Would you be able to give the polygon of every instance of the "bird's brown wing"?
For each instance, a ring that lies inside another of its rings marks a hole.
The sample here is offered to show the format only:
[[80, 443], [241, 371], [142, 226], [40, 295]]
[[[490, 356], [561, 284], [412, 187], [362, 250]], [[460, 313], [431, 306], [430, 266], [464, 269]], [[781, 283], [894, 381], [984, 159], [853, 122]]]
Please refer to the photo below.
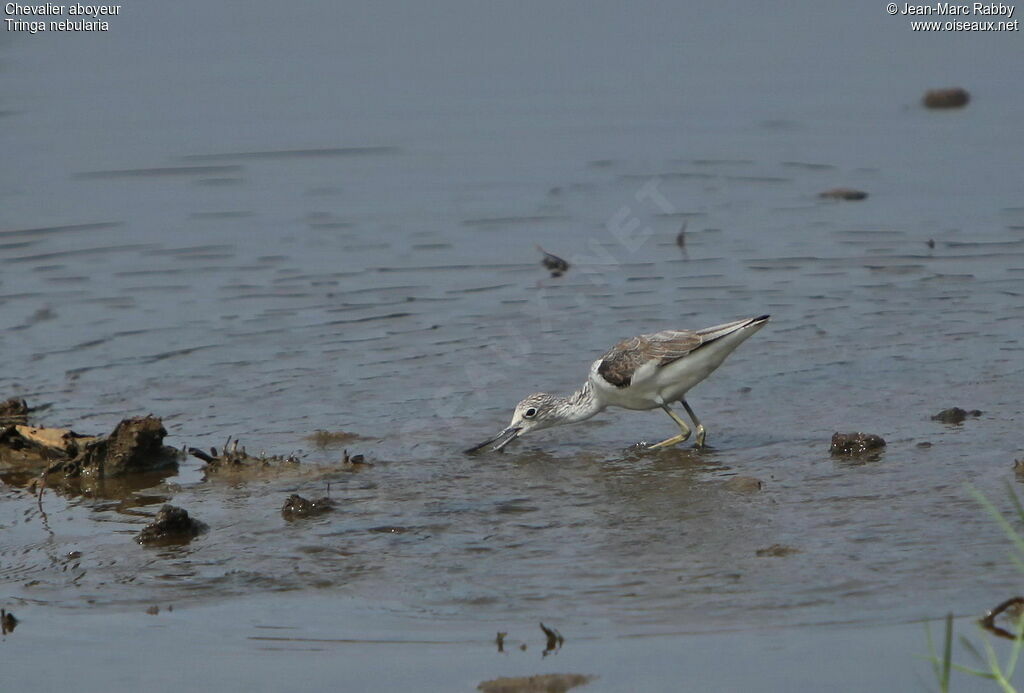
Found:
[[656, 333], [639, 336], [624, 340], [618, 343], [603, 356], [597, 371], [605, 381], [618, 388], [628, 387], [631, 383], [634, 375], [639, 368], [648, 362], [655, 361], [660, 367], [687, 355], [703, 343], [704, 339], [700, 334], [690, 331], [664, 331]]

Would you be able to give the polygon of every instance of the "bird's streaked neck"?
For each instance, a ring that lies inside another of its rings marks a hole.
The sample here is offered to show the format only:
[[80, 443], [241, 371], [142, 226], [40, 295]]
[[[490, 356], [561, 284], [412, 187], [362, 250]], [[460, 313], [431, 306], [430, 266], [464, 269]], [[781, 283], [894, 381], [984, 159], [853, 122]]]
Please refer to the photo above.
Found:
[[595, 394], [589, 381], [569, 397], [559, 398], [561, 423], [575, 423], [588, 419], [602, 411], [605, 407]]

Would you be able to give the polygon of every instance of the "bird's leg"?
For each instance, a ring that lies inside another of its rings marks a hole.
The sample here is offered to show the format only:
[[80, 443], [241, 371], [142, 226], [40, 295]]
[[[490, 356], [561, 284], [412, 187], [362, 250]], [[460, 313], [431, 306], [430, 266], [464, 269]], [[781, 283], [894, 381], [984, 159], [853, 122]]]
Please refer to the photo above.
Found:
[[699, 448], [705, 446], [706, 429], [697, 417], [692, 409], [685, 399], [679, 401], [681, 402], [696, 428], [696, 440], [695, 445]]
[[663, 404], [661, 407], [677, 424], [680, 428], [681, 432], [680, 434], [650, 446], [648, 449], [657, 449], [669, 447], [686, 441], [691, 436], [691, 430], [688, 424], [667, 406]]

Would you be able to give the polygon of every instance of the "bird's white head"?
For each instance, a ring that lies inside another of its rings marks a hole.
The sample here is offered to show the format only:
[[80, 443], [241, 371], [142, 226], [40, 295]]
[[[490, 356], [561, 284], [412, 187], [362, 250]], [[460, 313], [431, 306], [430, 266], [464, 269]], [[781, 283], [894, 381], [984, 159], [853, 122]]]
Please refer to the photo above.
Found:
[[530, 432], [544, 429], [565, 422], [565, 415], [566, 404], [565, 400], [545, 393], [535, 393], [522, 400], [515, 408], [510, 424], [496, 436], [465, 451], [474, 452], [493, 444], [493, 450], [500, 450], [514, 440]]

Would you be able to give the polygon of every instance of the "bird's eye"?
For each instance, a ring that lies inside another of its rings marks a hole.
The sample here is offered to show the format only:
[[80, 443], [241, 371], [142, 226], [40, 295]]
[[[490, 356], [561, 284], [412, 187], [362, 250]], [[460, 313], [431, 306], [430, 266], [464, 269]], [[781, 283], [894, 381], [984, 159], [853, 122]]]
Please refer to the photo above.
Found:
[[524, 417], [527, 418], [531, 418], [535, 416], [537, 412], [537, 410], [536, 409], [531, 407], [524, 412]]

